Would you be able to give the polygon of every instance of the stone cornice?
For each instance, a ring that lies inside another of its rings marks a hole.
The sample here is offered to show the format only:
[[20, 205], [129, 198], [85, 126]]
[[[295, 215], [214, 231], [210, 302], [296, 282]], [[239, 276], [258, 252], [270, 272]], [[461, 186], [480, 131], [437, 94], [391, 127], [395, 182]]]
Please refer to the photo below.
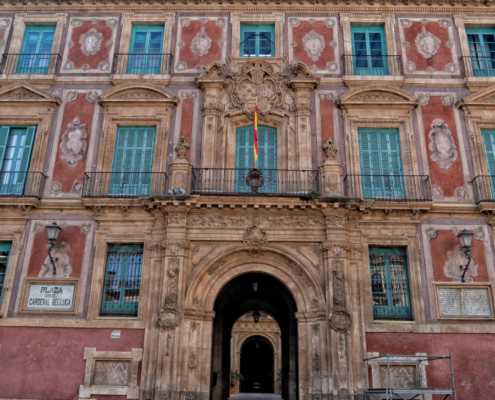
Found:
[[[44, 0], [43, 5], [33, 4], [38, 0], [9, 0], [0, 0], [0, 13], [17, 12], [82, 12], [86, 11], [95, 12], [127, 12], [131, 11], [140, 12], [213, 12], [252, 11], [255, 4], [257, 12], [321, 12], [338, 13], [342, 12], [351, 13], [408, 13], [477, 14], [485, 14], [487, 9], [494, 9], [495, 5], [491, 4], [492, 0], [466, 0], [466, 6], [462, 6], [462, 2], [457, 1], [460, 5], [452, 7], [449, 3], [444, 6], [434, 4], [428, 5], [429, 0], [417, 0], [420, 4], [409, 5], [409, 0], [400, 0], [405, 5], [382, 4], [384, 5], [372, 6], [384, 0], [369, 0], [365, 1], [371, 6], [362, 6], [363, 0], [352, 0], [353, 6], [350, 0], [331, 0], [333, 4], [315, 5], [316, 0], [299, 0], [302, 4], [294, 5], [292, 0], [284, 0], [285, 4], [281, 5], [272, 0], [266, 0], [261, 6], [257, 0], [251, 0], [249, 4], [242, 4], [243, 0], [229, 0], [240, 4], [226, 4], [221, 0], [182, 0], [181, 4], [174, 4], [174, 0], [146, 0], [150, 5], [134, 4], [129, 4], [124, 0], [114, 0], [113, 4], [108, 4], [108, 0], [94, 0], [93, 4], [86, 0], [79, 0], [77, 5], [60, 3], [72, 3], [72, 0]], [[442, 0], [438, 0], [434, 3], [444, 2]]]

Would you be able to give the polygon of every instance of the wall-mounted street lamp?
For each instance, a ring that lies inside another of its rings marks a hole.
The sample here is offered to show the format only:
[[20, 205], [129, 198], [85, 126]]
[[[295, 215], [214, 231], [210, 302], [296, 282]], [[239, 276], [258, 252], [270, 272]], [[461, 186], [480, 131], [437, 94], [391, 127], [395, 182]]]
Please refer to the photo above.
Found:
[[56, 272], [55, 262], [58, 261], [58, 257], [53, 258], [51, 254], [51, 250], [53, 249], [54, 243], [57, 239], [59, 234], [64, 230], [55, 223], [57, 222], [53, 222], [53, 224], [51, 225], [46, 226], [47, 234], [49, 242], [48, 249], [49, 258], [53, 268], [53, 273], [55, 276]]
[[260, 314], [256, 306], [256, 308], [252, 315], [253, 317], [254, 323], [257, 324], [259, 322]]
[[462, 265], [461, 264], [460, 269], [464, 271], [461, 277], [461, 282], [465, 282], [465, 275], [469, 267], [469, 265], [471, 261], [471, 250], [472, 242], [474, 234], [469, 232], [465, 229], [456, 237], [458, 237], [465, 255], [466, 259], [468, 260], [466, 266]]

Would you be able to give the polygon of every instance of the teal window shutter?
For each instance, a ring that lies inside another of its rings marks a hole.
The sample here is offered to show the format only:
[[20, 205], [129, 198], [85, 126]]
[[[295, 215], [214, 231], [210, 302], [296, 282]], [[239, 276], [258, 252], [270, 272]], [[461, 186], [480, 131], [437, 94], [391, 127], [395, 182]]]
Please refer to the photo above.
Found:
[[476, 77], [491, 76], [495, 76], [495, 28], [466, 28], [466, 32], [468, 40], [468, 43], [473, 74]]
[[2, 300], [5, 283], [6, 276], [8, 265], [11, 249], [11, 242], [0, 242], [0, 306]]
[[364, 198], [404, 198], [405, 196], [402, 169], [399, 134], [397, 130], [393, 129], [358, 129], [360, 152], [361, 175]]
[[493, 198], [495, 198], [495, 131], [491, 130], [482, 130], [481, 133], [484, 145], [485, 154], [487, 165], [488, 172], [491, 186], [491, 190]]
[[124, 244], [126, 245], [111, 244], [108, 248], [107, 261], [101, 311], [100, 316], [121, 317], [137, 317], [140, 291], [143, 253], [143, 244]]
[[383, 26], [351, 26], [351, 31], [353, 54], [353, 61], [354, 75], [388, 75], [388, 67], [386, 53], [385, 31]]
[[406, 248], [371, 247], [369, 250], [370, 260], [370, 267], [372, 294], [373, 312], [375, 320], [413, 320], [410, 298], [408, 278]]
[[18, 74], [47, 74], [50, 62], [53, 43], [56, 26], [47, 25], [49, 26], [42, 25], [44, 26], [26, 26], [22, 45], [16, 72]]
[[[277, 130], [266, 126], [258, 126], [258, 152], [257, 169], [262, 170], [265, 184], [259, 190], [260, 193], [275, 193], [277, 188]], [[236, 152], [236, 192], [249, 192], [252, 190], [246, 185], [245, 181], [248, 172], [254, 168], [254, 147], [253, 126], [237, 129]]]
[[132, 30], [127, 71], [128, 74], [160, 74], [161, 70], [164, 27], [163, 25], [153, 25], [149, 26], [139, 25], [134, 25]]
[[121, 196], [145, 196], [150, 194], [152, 175], [152, 171], [155, 137], [155, 127], [118, 127], [116, 141], [110, 186], [110, 194]]
[[275, 57], [275, 25], [241, 25], [241, 29], [240, 57]]
[[30, 162], [37, 126], [23, 127], [10, 127], [2, 126], [0, 129], [0, 152], [1, 170], [0, 193], [12, 195], [23, 195], [29, 171]]

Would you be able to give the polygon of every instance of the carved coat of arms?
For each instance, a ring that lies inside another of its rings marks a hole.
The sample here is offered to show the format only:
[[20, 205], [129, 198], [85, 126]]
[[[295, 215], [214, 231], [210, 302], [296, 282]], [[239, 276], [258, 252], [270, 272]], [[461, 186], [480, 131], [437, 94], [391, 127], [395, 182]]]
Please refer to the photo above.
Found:
[[438, 164], [438, 166], [446, 171], [451, 167], [453, 162], [457, 159], [458, 155], [454, 138], [445, 121], [438, 119], [434, 119], [431, 126], [432, 130], [428, 133], [431, 140], [428, 147], [431, 152], [432, 152], [431, 159]]
[[268, 62], [260, 61], [250, 61], [243, 66], [240, 73], [234, 73], [228, 77], [229, 85], [227, 89], [230, 93], [231, 106], [236, 109], [241, 110], [249, 116], [254, 112], [256, 98], [258, 98], [258, 112], [263, 115], [277, 109], [282, 109], [284, 105], [284, 98], [287, 88], [288, 77], [280, 73], [274, 73], [273, 68]]

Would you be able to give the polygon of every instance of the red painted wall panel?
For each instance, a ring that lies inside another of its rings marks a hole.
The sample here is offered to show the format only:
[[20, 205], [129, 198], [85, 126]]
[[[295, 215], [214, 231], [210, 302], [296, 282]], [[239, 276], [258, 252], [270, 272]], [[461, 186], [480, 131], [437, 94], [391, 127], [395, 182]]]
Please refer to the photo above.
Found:
[[[451, 49], [446, 46], [446, 45], [449, 40], [448, 29], [440, 27], [437, 21], [432, 21], [425, 24], [419, 21], [413, 22], [411, 27], [404, 29], [404, 36], [406, 41], [409, 42], [410, 46], [407, 50], [407, 59], [415, 63], [418, 71], [424, 71], [426, 68], [431, 67], [438, 71], [444, 71], [445, 65], [453, 62]], [[421, 33], [423, 28], [434, 35], [441, 40], [440, 47], [437, 53], [427, 60], [417, 49], [415, 41], [417, 36]]]
[[[434, 278], [436, 282], [452, 282], [452, 279], [447, 277], [444, 272], [444, 267], [449, 257], [447, 253], [455, 250], [456, 246], [460, 245], [459, 240], [451, 231], [437, 231], [437, 237], [431, 240], [431, 246], [432, 260], [434, 272]], [[480, 276], [473, 278], [475, 282], [489, 282], [483, 242], [473, 239], [471, 251], [472, 256], [479, 267], [478, 272]]]
[[[222, 28], [217, 26], [215, 21], [210, 21], [204, 24], [200, 21], [195, 20], [191, 20], [188, 26], [184, 26], [182, 29], [182, 34], [181, 38], [184, 43], [184, 47], [180, 50], [180, 60], [186, 63], [189, 70], [199, 65], [207, 66], [212, 62], [217, 61], [221, 59], [221, 49], [218, 44], [222, 38]], [[205, 27], [205, 31], [208, 37], [212, 40], [210, 49], [206, 55], [199, 56], [191, 51], [192, 41], [200, 31], [202, 27]]]
[[[317, 22], [313, 24], [307, 21], [302, 21], [299, 26], [293, 28], [293, 39], [297, 44], [297, 46], [293, 48], [294, 59], [303, 62], [309, 66], [316, 65], [320, 69], [325, 70], [328, 62], [334, 61], [334, 48], [329, 45], [333, 39], [333, 29], [326, 27], [324, 21]], [[325, 38], [325, 47], [317, 61], [313, 61], [308, 55], [306, 50], [304, 48], [303, 37], [306, 35], [313, 30]]]
[[[456, 387], [458, 400], [491, 400], [495, 399], [495, 335], [491, 334], [426, 334], [404, 333], [366, 333], [367, 352], [377, 352], [381, 355], [387, 354], [412, 355], [419, 353], [426, 353], [430, 355], [452, 355]], [[429, 386], [444, 387], [452, 387], [450, 364], [444, 360], [431, 362], [426, 368], [427, 381]], [[438, 399], [443, 398], [437, 395]]]
[[[72, 38], [74, 45], [69, 51], [68, 56], [68, 60], [74, 62], [74, 69], [80, 69], [85, 64], [89, 65], [91, 69], [97, 69], [100, 62], [103, 61], [108, 60], [110, 50], [106, 44], [111, 38], [113, 30], [106, 25], [106, 21], [103, 20], [94, 26], [91, 21], [83, 21], [82, 25], [73, 29]], [[102, 33], [102, 42], [100, 50], [95, 55], [86, 56], [81, 49], [81, 44], [79, 43], [81, 36], [88, 32], [91, 29], [95, 29], [98, 33]]]
[[36, 328], [22, 327], [0, 327], [0, 398], [33, 399], [74, 400], [78, 398], [79, 387], [83, 382], [86, 363], [83, 359], [84, 347], [94, 347], [99, 351], [129, 351], [133, 348], [143, 348], [144, 340], [144, 330], [121, 330], [121, 339], [110, 339], [111, 329]]
[[442, 104], [442, 99], [438, 96], [431, 96], [429, 105], [422, 107], [423, 120], [428, 154], [428, 159], [430, 170], [430, 176], [433, 184], [440, 186], [445, 196], [455, 196], [455, 189], [464, 185], [460, 155], [458, 154], [457, 159], [452, 163], [451, 167], [446, 170], [440, 167], [436, 162], [431, 159], [432, 152], [429, 148], [431, 141], [429, 133], [432, 129], [432, 123], [434, 119], [442, 119], [448, 126], [456, 145], [456, 149], [459, 154], [458, 137], [456, 130], [453, 107]]
[[[191, 143], [192, 132], [194, 99], [188, 97], [183, 100], [182, 111], [181, 134], [185, 139], [187, 143]], [[188, 149], [186, 153], [186, 158], [189, 159], [190, 149]]]
[[[86, 234], [82, 232], [80, 227], [72, 226], [68, 226], [60, 233], [56, 243], [66, 242], [71, 248], [67, 251], [72, 269], [71, 278], [77, 278], [81, 276], [82, 263], [85, 246]], [[30, 277], [37, 277], [44, 262], [47, 256], [47, 251], [48, 241], [45, 227], [42, 231], [35, 234], [27, 276]]]
[[74, 118], [78, 117], [80, 121], [80, 125], [86, 125], [85, 130], [87, 134], [86, 142], [89, 147], [91, 128], [93, 119], [94, 105], [87, 102], [86, 97], [86, 93], [79, 93], [74, 101], [67, 103], [65, 107], [56, 159], [53, 175], [53, 180], [62, 184], [62, 192], [70, 192], [76, 179], [83, 183], [88, 147], [82, 160], [78, 161], [74, 167], [70, 167], [68, 163], [61, 158], [63, 154], [60, 145], [63, 140], [62, 136], [68, 129], [68, 124], [73, 122]]
[[[322, 144], [324, 144], [328, 138], [334, 140], [333, 123], [333, 100], [326, 99], [320, 101], [321, 122]], [[326, 154], [322, 149], [323, 159], [324, 161], [326, 158]]]

